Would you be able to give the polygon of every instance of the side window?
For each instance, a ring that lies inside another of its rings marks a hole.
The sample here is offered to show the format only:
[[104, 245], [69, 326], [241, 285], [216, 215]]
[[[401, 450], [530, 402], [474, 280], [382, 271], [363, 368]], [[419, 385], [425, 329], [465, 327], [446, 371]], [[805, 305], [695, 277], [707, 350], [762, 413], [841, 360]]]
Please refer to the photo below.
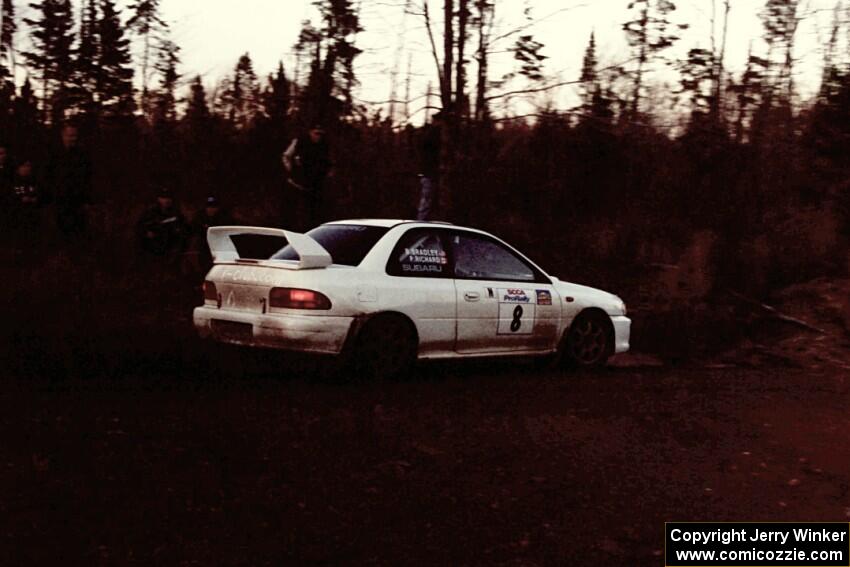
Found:
[[443, 239], [438, 231], [427, 229], [414, 229], [407, 232], [401, 237], [388, 262], [387, 273], [394, 276], [443, 278], [451, 277], [451, 272], [447, 254], [443, 244]]
[[451, 237], [455, 264], [455, 277], [459, 279], [474, 279], [497, 280], [525, 282], [533, 282], [537, 280], [538, 276], [533, 268], [520, 258], [497, 242], [471, 233], [456, 233]]

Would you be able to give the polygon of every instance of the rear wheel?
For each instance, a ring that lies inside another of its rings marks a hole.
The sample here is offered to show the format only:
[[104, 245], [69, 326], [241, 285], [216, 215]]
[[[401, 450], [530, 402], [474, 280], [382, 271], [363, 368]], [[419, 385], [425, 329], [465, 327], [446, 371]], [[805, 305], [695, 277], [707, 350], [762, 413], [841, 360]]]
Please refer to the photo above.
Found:
[[611, 354], [613, 350], [612, 334], [610, 328], [610, 320], [603, 314], [596, 312], [579, 315], [570, 327], [566, 339], [564, 357], [567, 363], [573, 366], [584, 367], [598, 367], [604, 365]]
[[415, 330], [410, 322], [400, 316], [390, 315], [379, 315], [366, 323], [357, 337], [354, 355], [354, 366], [358, 374], [370, 378], [393, 378], [399, 376], [412, 367], [417, 355], [418, 341]]

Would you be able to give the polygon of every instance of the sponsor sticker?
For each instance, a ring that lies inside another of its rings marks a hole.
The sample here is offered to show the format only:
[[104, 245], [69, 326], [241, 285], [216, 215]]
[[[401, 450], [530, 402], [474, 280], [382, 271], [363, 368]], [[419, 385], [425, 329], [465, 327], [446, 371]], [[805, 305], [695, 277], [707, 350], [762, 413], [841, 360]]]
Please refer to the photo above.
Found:
[[528, 335], [532, 333], [534, 328], [536, 309], [536, 296], [533, 290], [528, 290], [516, 288], [498, 289], [499, 313], [499, 321], [497, 331], [497, 335]]
[[536, 290], [537, 300], [537, 305], [552, 305], [552, 296], [550, 292], [546, 290]]
[[443, 267], [441, 265], [431, 264], [402, 264], [402, 268], [403, 272], [425, 272], [440, 273], [443, 271]]
[[504, 289], [499, 291], [500, 293], [500, 303], [528, 304], [532, 302], [530, 297], [524, 289]]
[[405, 248], [405, 257], [404, 262], [414, 264], [434, 264], [443, 265], [447, 264], [446, 252], [438, 249], [412, 248]]

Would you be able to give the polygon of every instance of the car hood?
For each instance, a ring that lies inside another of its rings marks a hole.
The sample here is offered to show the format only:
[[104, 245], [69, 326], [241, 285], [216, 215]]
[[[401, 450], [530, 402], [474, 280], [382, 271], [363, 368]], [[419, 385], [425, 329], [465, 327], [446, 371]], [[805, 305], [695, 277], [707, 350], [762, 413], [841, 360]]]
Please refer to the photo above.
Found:
[[553, 277], [553, 283], [558, 292], [564, 297], [573, 297], [576, 301], [584, 307], [597, 307], [602, 309], [610, 315], [624, 315], [624, 303], [622, 299], [616, 295], [599, 289], [563, 281]]

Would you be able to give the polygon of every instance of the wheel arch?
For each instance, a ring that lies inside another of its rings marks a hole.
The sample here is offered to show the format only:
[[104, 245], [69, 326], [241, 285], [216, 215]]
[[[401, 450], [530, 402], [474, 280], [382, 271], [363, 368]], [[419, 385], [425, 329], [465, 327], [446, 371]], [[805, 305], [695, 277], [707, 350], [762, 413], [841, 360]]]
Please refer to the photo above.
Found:
[[605, 322], [606, 333], [608, 337], [608, 349], [611, 351], [607, 354], [613, 354], [615, 349], [615, 343], [616, 339], [614, 326], [609, 314], [599, 307], [588, 307], [583, 309], [574, 317], [569, 326], [564, 329], [559, 346], [559, 355], [565, 351], [569, 333], [575, 323], [583, 318], [590, 317], [596, 317]]
[[357, 340], [362, 331], [368, 324], [380, 319], [393, 318], [403, 321], [412, 330], [416, 343], [416, 349], [418, 355], [420, 339], [418, 328], [412, 318], [402, 312], [390, 310], [385, 310], [361, 315], [355, 317], [350, 328], [342, 349], [341, 354], [348, 354], [352, 353], [357, 342]]

